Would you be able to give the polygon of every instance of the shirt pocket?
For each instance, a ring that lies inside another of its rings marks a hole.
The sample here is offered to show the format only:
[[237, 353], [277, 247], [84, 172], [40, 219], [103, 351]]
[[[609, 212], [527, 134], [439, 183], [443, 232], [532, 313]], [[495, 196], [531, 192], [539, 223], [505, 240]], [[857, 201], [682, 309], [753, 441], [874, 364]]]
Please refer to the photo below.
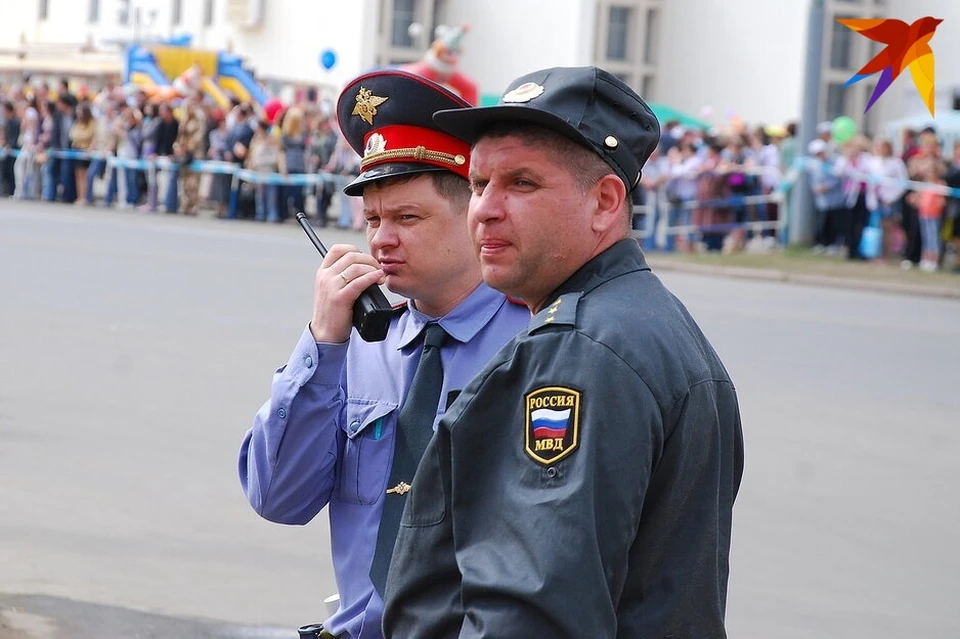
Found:
[[344, 448], [340, 486], [340, 499], [345, 502], [366, 505], [375, 504], [386, 491], [387, 472], [391, 462], [394, 442], [394, 425], [397, 406], [393, 404], [350, 399], [347, 403], [345, 433], [347, 438]]

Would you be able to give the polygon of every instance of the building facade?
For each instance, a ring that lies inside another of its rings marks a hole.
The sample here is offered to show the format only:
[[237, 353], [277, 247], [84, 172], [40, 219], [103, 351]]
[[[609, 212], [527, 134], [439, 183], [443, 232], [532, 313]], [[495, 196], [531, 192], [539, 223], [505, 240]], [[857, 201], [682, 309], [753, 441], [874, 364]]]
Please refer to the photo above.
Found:
[[[84, 53], [67, 57], [75, 61], [92, 51], [115, 52], [128, 42], [148, 43], [189, 34], [193, 47], [228, 51], [240, 55], [270, 89], [292, 84], [316, 86], [330, 96], [352, 77], [370, 69], [413, 61], [423, 56], [437, 26], [469, 24], [460, 68], [477, 82], [486, 100], [495, 99], [513, 77], [540, 67], [597, 64], [619, 75], [649, 100], [667, 105], [714, 124], [736, 117], [747, 123], [781, 124], [799, 117], [803, 95], [809, 8], [813, 1], [825, 3], [820, 95], [821, 120], [845, 114], [857, 120], [863, 130], [875, 132], [882, 121], [925, 110], [906, 71], [866, 115], [863, 111], [876, 82], [872, 78], [847, 88], [842, 85], [879, 50], [879, 46], [835, 21], [839, 17], [896, 17], [909, 22], [925, 15], [945, 18], [932, 42], [937, 61], [937, 109], [954, 107], [954, 88], [960, 87], [959, 53], [960, 5], [951, 0], [610, 0], [353, 0], [348, 2], [290, 0], [20, 0], [6, 4], [0, 24], [0, 71], [40, 60], [40, 50], [69, 51], [71, 46]], [[320, 61], [325, 52], [335, 63], [327, 69]]]

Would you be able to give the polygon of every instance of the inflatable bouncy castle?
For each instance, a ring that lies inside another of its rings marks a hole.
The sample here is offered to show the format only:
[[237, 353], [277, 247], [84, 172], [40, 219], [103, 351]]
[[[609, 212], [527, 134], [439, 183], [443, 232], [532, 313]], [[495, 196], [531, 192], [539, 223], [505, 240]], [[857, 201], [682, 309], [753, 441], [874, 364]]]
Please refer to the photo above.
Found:
[[148, 93], [181, 94], [192, 91], [199, 91], [213, 99], [222, 108], [230, 108], [230, 94], [242, 102], [250, 102], [262, 106], [269, 98], [253, 75], [243, 65], [241, 58], [230, 53], [198, 50], [189, 47], [164, 45], [160, 46], [131, 46], [127, 51], [125, 63], [124, 82], [135, 85]]

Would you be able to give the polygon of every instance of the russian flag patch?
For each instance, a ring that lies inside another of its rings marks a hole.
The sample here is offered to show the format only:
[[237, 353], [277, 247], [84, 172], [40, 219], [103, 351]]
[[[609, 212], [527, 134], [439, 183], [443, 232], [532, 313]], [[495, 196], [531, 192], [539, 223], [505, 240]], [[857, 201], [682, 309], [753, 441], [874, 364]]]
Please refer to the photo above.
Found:
[[580, 392], [565, 387], [551, 386], [537, 389], [525, 395], [525, 414], [526, 418], [525, 439], [525, 453], [540, 464], [548, 465], [560, 460], [572, 453], [579, 445], [579, 432]]

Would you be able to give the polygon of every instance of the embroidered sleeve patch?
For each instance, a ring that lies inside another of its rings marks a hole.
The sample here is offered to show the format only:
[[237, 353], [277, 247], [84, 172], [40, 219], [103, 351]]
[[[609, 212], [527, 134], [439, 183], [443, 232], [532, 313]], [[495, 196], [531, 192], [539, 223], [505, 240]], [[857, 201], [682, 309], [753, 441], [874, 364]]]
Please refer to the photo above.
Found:
[[529, 457], [542, 464], [549, 465], [569, 456], [578, 447], [579, 439], [580, 392], [565, 387], [551, 386], [537, 389], [525, 395], [525, 451]]

